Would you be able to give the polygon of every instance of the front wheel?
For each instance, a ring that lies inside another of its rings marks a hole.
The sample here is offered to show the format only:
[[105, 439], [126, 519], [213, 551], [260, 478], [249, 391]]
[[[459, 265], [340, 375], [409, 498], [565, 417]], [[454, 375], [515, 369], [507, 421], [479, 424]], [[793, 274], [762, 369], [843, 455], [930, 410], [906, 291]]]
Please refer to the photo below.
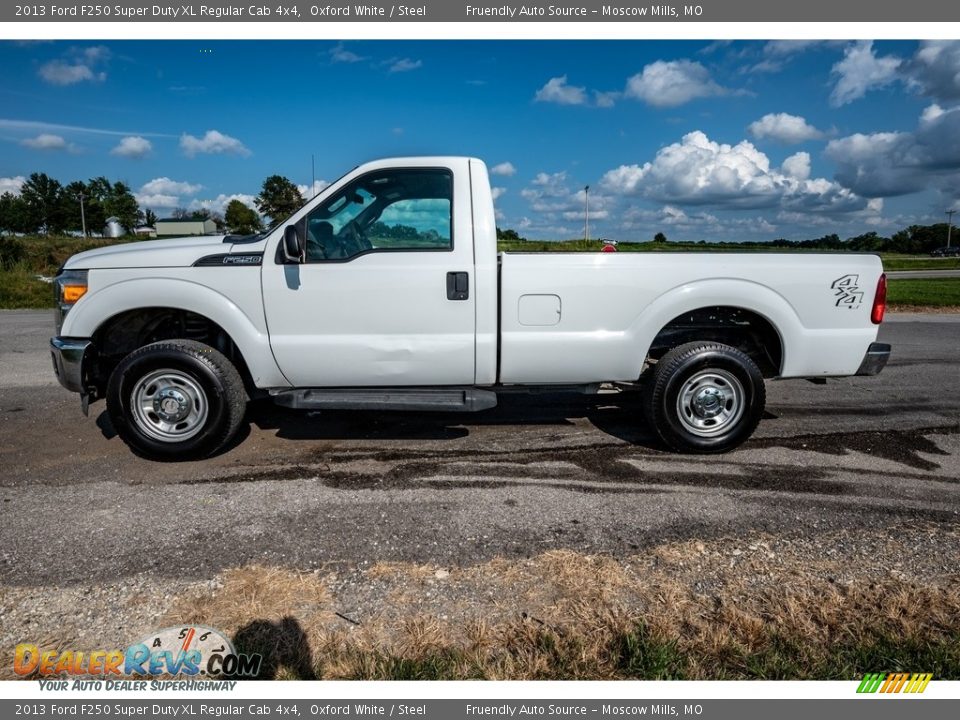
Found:
[[660, 359], [644, 389], [643, 408], [647, 421], [663, 442], [675, 451], [690, 453], [720, 453], [734, 448], [749, 438], [757, 427], [765, 407], [765, 389], [762, 374], [751, 358], [737, 348], [714, 342], [692, 342], [672, 349]]
[[217, 451], [237, 433], [245, 411], [246, 395], [241, 377], [230, 361], [215, 349], [199, 342], [188, 340], [171, 340], [154, 343], [138, 349], [123, 359], [111, 374], [106, 395], [107, 412], [118, 434], [133, 450], [150, 459], [167, 460], [189, 460], [207, 456]]

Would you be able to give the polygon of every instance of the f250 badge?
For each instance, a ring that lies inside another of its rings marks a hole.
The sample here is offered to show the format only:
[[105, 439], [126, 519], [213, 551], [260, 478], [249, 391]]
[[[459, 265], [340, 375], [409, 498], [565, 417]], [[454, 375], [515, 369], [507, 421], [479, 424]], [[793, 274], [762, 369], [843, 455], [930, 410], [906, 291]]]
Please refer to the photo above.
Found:
[[859, 275], [855, 274], [849, 274], [841, 277], [834, 281], [831, 286], [837, 299], [835, 303], [837, 307], [845, 307], [852, 310], [857, 308], [861, 305], [864, 293], [859, 288]]

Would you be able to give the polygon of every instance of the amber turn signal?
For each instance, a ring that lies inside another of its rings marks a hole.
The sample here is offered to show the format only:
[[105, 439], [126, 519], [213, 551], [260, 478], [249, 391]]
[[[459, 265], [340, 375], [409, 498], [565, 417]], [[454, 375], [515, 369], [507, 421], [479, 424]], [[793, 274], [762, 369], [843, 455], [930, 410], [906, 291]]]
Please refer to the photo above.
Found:
[[64, 285], [62, 290], [63, 302], [69, 304], [76, 303], [87, 291], [87, 285]]

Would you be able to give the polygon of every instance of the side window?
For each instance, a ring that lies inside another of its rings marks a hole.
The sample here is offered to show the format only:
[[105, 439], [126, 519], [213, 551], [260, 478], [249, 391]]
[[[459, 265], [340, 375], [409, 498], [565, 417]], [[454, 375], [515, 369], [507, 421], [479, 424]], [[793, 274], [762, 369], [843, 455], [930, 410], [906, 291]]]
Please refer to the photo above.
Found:
[[311, 212], [307, 218], [307, 262], [344, 261], [360, 254], [375, 251], [444, 251], [452, 249], [452, 173], [444, 169], [394, 169], [367, 174], [351, 183]]

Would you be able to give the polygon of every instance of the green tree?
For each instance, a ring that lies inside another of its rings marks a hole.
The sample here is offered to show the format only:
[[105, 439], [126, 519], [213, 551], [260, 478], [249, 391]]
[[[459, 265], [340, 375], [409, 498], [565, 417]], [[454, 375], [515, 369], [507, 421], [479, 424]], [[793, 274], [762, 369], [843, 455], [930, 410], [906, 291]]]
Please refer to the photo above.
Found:
[[9, 192], [5, 192], [0, 198], [0, 232], [21, 233], [34, 232], [35, 228], [28, 227], [27, 208], [22, 198]]
[[265, 179], [260, 193], [255, 199], [255, 203], [261, 215], [270, 217], [273, 222], [278, 222], [293, 213], [303, 205], [304, 200], [297, 187], [288, 179], [279, 175], [273, 175]]
[[224, 218], [226, 225], [230, 232], [241, 234], [252, 234], [262, 229], [262, 223], [258, 213], [237, 199], [233, 199], [228, 204], [226, 208]]
[[144, 221], [145, 225], [153, 227], [159, 219], [155, 213], [149, 208], [144, 211]]
[[[82, 230], [86, 212], [91, 201], [90, 194], [86, 184], [81, 181], [75, 181], [68, 184], [63, 190], [61, 197], [61, 204], [66, 230]], [[94, 227], [87, 221], [87, 227], [88, 233], [91, 229], [99, 230], [100, 226]], [[81, 212], [81, 194], [83, 198], [83, 216]]]
[[62, 232], [65, 225], [65, 217], [62, 205], [63, 186], [58, 181], [43, 173], [32, 173], [28, 179], [21, 188], [21, 197], [26, 206], [26, 217], [29, 228], [28, 232], [35, 232], [41, 230], [45, 233], [53, 233]]
[[652, 240], [656, 243], [666, 243], [667, 239], [666, 235], [662, 232], [657, 232]]
[[117, 182], [112, 185], [110, 195], [104, 203], [104, 210], [109, 217], [116, 217], [127, 232], [131, 232], [136, 227], [140, 213], [139, 206], [128, 185], [122, 182]]
[[515, 230], [511, 229], [502, 230], [497, 227], [496, 232], [498, 240], [507, 241], [525, 241], [526, 239], [518, 234]]

